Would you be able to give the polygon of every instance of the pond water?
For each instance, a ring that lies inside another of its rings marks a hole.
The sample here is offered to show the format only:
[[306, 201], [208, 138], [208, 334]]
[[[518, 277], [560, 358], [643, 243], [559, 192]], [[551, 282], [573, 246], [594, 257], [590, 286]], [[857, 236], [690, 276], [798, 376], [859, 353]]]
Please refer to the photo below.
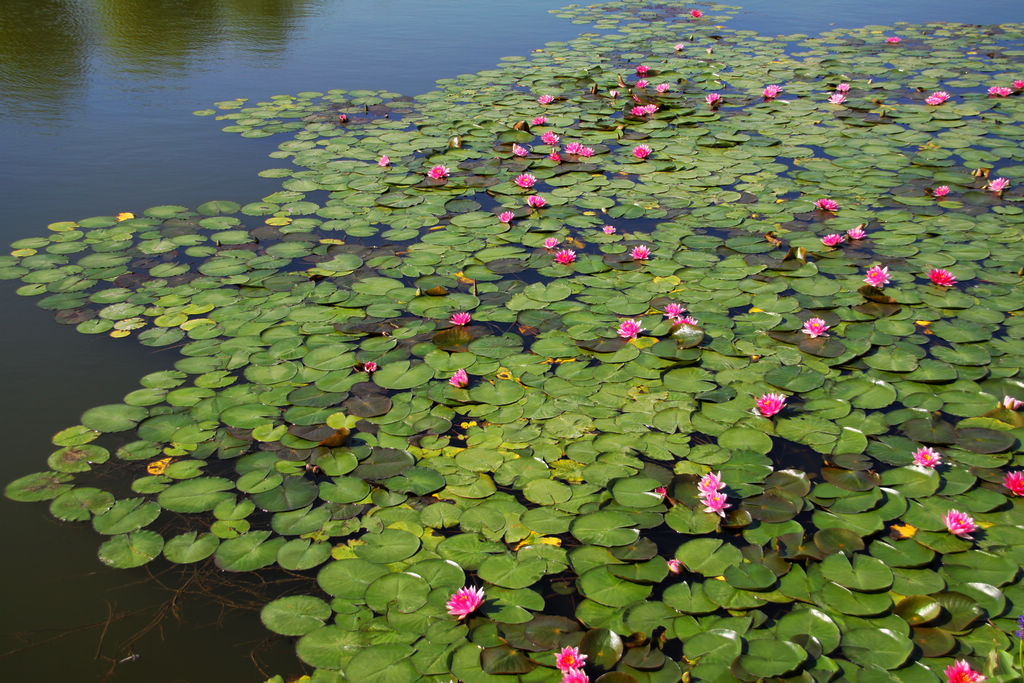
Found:
[[[6, 162], [0, 169], [1, 238], [6, 242], [43, 233], [49, 223], [167, 204], [194, 206], [213, 198], [249, 203], [277, 189], [277, 180], [257, 178], [276, 142], [226, 136], [212, 119], [192, 116], [192, 112], [238, 96], [259, 102], [273, 95], [334, 88], [388, 90], [410, 95], [429, 91], [435, 80], [488, 68], [505, 55], [524, 55], [552, 40], [566, 40], [588, 29], [548, 14], [562, 0], [491, 0], [484, 2], [386, 0], [369, 3], [322, 0], [263, 0], [259, 3], [209, 0], [5, 0], [0, 6], [0, 139]], [[110, 570], [96, 561], [96, 535], [86, 526], [55, 522], [43, 505], [20, 505], [1, 498], [5, 609], [0, 621], [0, 670], [7, 679], [151, 681], [256, 680], [267, 673], [296, 671], [291, 642], [269, 636], [247, 605], [260, 587], [210, 585], [211, 578], [170, 571], [154, 578], [144, 570]], [[13, 282], [0, 287], [0, 305], [7, 319], [0, 350], [5, 389], [0, 404], [8, 431], [0, 478], [5, 482], [40, 469], [50, 451], [49, 438], [92, 406], [115, 402], [138, 386], [139, 376], [169, 366], [174, 350], [155, 351], [132, 341], [82, 335], [15, 294]], [[1024, 20], [1018, 0], [974, 4], [958, 1], [828, 3], [750, 0], [729, 26], [768, 34], [817, 32], [837, 26], [943, 21], [985, 24]], [[223, 596], [224, 604], [194, 595]]]

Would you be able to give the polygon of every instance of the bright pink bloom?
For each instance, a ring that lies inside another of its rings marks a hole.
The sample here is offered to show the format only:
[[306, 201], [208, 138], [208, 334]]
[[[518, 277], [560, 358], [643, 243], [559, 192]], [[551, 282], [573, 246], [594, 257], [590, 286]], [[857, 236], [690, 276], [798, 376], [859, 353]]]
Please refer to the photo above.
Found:
[[856, 227], [849, 229], [846, 233], [847, 237], [852, 240], [860, 240], [866, 238], [867, 234], [861, 227]]
[[640, 159], [645, 159], [651, 154], [652, 150], [650, 146], [645, 144], [639, 144], [633, 148], [632, 153], [635, 158]]
[[339, 123], [343, 124], [347, 123], [349, 119], [347, 115], [345, 113], [341, 113], [338, 117]]
[[429, 177], [436, 180], [446, 178], [450, 175], [450, 171], [445, 165], [437, 165], [430, 168], [428, 172]]
[[781, 394], [773, 393], [768, 393], [759, 397], [756, 402], [756, 406], [762, 416], [766, 417], [770, 417], [780, 412], [786, 406], [786, 396]]
[[721, 95], [718, 93], [709, 93], [705, 99], [706, 103], [713, 108], [717, 108], [720, 104], [722, 99]]
[[874, 266], [868, 269], [864, 282], [875, 287], [881, 287], [890, 283], [888, 268], [886, 267]]
[[639, 89], [641, 89], [645, 88], [649, 84], [648, 81], [641, 79], [636, 82], [635, 87]]
[[[473, 612], [483, 603], [485, 595], [483, 588], [469, 587], [463, 587], [455, 592], [446, 603], [447, 610], [450, 615], [455, 616], [460, 620]], [[463, 370], [458, 371], [464, 374]]]
[[602, 229], [604, 233], [610, 235], [615, 233], [616, 231], [615, 227], [611, 225], [605, 225]]
[[682, 51], [685, 47], [685, 43], [678, 43], [674, 46], [674, 50], [678, 52], [678, 51]]
[[649, 69], [646, 65], [638, 65], [636, 68], [636, 72], [639, 76], [643, 76], [648, 73]]
[[709, 46], [709, 47], [706, 48], [707, 55], [708, 53], [709, 55], [713, 53], [713, 48]]
[[664, 487], [658, 487], [654, 489], [654, 493], [658, 495], [662, 500], [667, 496], [667, 489]]
[[829, 104], [842, 104], [845, 102], [846, 98], [844, 94], [836, 92], [831, 94], [828, 100]]
[[651, 254], [650, 250], [647, 246], [643, 245], [638, 245], [631, 250], [630, 255], [634, 260], [648, 260]]
[[590, 157], [594, 154], [594, 150], [591, 148], [586, 146], [582, 146], [578, 151], [578, 155], [584, 157]]
[[636, 106], [631, 109], [631, 114], [638, 117], [643, 117], [646, 113], [646, 109], [642, 106]]
[[668, 568], [671, 573], [678, 574], [682, 571], [682, 564], [676, 559], [672, 558], [667, 561]]
[[652, 103], [643, 106], [645, 114], [649, 115], [653, 114], [658, 111], [659, 108], [658, 105]]
[[985, 680], [986, 677], [972, 669], [966, 660], [956, 660], [954, 664], [946, 668], [944, 672], [947, 678], [947, 683], [978, 683]]
[[664, 308], [664, 316], [668, 318], [673, 318], [680, 317], [687, 309], [683, 306], [676, 303], [669, 303]]
[[986, 189], [996, 193], [1000, 193], [1008, 187], [1010, 183], [1007, 178], [1000, 177], [988, 181]]
[[515, 184], [522, 188], [531, 188], [536, 183], [536, 179], [533, 175], [528, 173], [525, 173], [518, 176], [514, 179]]
[[543, 125], [547, 120], [545, 116], [536, 116], [532, 121], [532, 125]]
[[[468, 384], [468, 374], [465, 369], [458, 369], [449, 380], [449, 384], [457, 388], [465, 388]], [[449, 606], [449, 613], [454, 614], [451, 610]], [[481, 591], [481, 603], [482, 601], [482, 589]]]
[[929, 105], [936, 106], [946, 102], [950, 98], [950, 94], [945, 91], [935, 91], [924, 100]]
[[700, 10], [696, 9], [692, 9], [690, 13], [691, 17], [696, 18], [700, 18], [704, 15], [703, 14]]
[[587, 658], [587, 654], [581, 654], [577, 647], [563, 647], [560, 653], [556, 658], [556, 667], [563, 673], [573, 669], [582, 669]]
[[782, 90], [780, 86], [772, 84], [765, 87], [762, 94], [765, 100], [771, 100], [777, 97]]
[[725, 514], [724, 510], [731, 507], [727, 502], [727, 496], [722, 493], [713, 493], [703, 497], [701, 501], [705, 506], [704, 511], [717, 514], [724, 518]]
[[386, 155], [382, 155], [378, 161], [378, 166], [383, 167], [387, 167], [390, 163], [390, 158]]
[[581, 143], [575, 142], [571, 142], [566, 145], [565, 150], [566, 154], [579, 154], [583, 147]]
[[1005, 395], [1002, 401], [1001, 406], [1006, 409], [1015, 411], [1024, 407], [1024, 401], [1019, 400], [1014, 397], [1007, 395]]
[[889, 44], [898, 44], [901, 42], [901, 38], [897, 36], [891, 36], [886, 38], [886, 42]]
[[516, 143], [513, 143], [512, 152], [514, 156], [522, 157], [527, 155], [529, 151], [525, 148], [521, 146]]
[[614, 89], [608, 91], [609, 97], [613, 99], [618, 97], [619, 93], [619, 91]]
[[674, 324], [685, 324], [695, 326], [699, 324], [698, 320], [690, 316], [685, 316], [681, 317], [672, 319]]
[[1024, 90], [1024, 80], [1016, 80], [1012, 82], [1012, 87], [1017, 90]]
[[644, 329], [640, 322], [634, 319], [628, 319], [621, 322], [617, 331], [618, 336], [624, 339], [635, 339]]
[[988, 93], [989, 97], [1006, 97], [1011, 96], [1012, 92], [1011, 88], [1005, 87], [993, 86], [988, 89]]
[[933, 468], [942, 463], [940, 455], [937, 451], [929, 447], [922, 447], [913, 452], [914, 464], [929, 468]]
[[671, 86], [667, 83], [660, 83], [655, 88], [658, 93], [664, 93], [670, 90]]
[[948, 287], [955, 285], [957, 281], [954, 275], [945, 269], [935, 268], [928, 271], [928, 276], [934, 285]]
[[452, 314], [448, 321], [453, 325], [463, 326], [471, 322], [471, 314], [467, 312], [457, 312]]
[[546, 131], [541, 138], [544, 143], [548, 145], [556, 145], [559, 141], [559, 136], [552, 131]]
[[822, 198], [814, 202], [814, 206], [818, 209], [823, 211], [836, 212], [839, 208], [839, 204], [834, 200], [827, 198]]
[[585, 672], [581, 669], [573, 669], [564, 672], [560, 683], [589, 683], [589, 678]]
[[838, 84], [835, 88], [836, 92], [842, 93], [846, 93], [849, 91], [850, 87], [849, 83], [843, 82]]
[[830, 336], [826, 333], [830, 326], [826, 325], [824, 320], [820, 318], [809, 318], [804, 324], [801, 331], [806, 334], [811, 338], [825, 337]]
[[977, 526], [973, 518], [966, 513], [951, 508], [943, 517], [943, 521], [949, 533], [964, 538], [971, 538], [970, 534], [976, 530]]
[[377, 363], [372, 361], [368, 361], [363, 364], [363, 370], [368, 373], [372, 373], [378, 369]]
[[1014, 495], [1020, 496], [1024, 496], [1024, 471], [1019, 471], [1009, 472], [1004, 476], [1003, 483], [1004, 487], [1008, 488]]
[[546, 202], [542, 196], [536, 195], [532, 195], [527, 198], [527, 203], [530, 207], [535, 208], [541, 208], [545, 206]]
[[559, 250], [555, 255], [555, 262], [559, 264], [566, 265], [573, 263], [576, 259], [576, 254], [573, 250], [567, 249]]
[[552, 161], [557, 163], [561, 161], [561, 158], [557, 150], [557, 149], [551, 151], [547, 158]]
[[943, 197], [949, 194], [950, 190], [948, 186], [942, 185], [937, 187], [932, 190], [932, 195], [935, 197]]
[[722, 481], [720, 472], [716, 473], [709, 472], [701, 477], [697, 485], [698, 491], [700, 496], [710, 495], [718, 492], [725, 487], [725, 483]]
[[559, 244], [559, 240], [553, 237], [551, 238], [544, 239], [543, 246], [548, 249], [553, 249]]
[[551, 95], [546, 94], [541, 96], [536, 101], [540, 104], [545, 105], [549, 104], [553, 102], [555, 98]]
[[844, 241], [844, 237], [842, 235], [835, 233], [824, 236], [821, 239], [822, 244], [829, 247], [834, 247], [840, 244]]
[[510, 211], [504, 211], [499, 216], [499, 221], [502, 223], [510, 223], [514, 217], [514, 213]]

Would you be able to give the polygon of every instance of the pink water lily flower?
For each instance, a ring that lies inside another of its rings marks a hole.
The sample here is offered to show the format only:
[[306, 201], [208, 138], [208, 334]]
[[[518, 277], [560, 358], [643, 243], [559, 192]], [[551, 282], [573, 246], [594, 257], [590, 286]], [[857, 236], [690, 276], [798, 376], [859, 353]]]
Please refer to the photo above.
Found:
[[602, 231], [606, 234], [610, 235], [615, 233], [616, 232], [616, 228], [614, 226], [610, 225], [607, 225], [603, 226]]
[[498, 215], [500, 223], [510, 223], [514, 217], [514, 213], [511, 211], [505, 211]]
[[537, 100], [538, 104], [546, 105], [551, 103], [555, 100], [554, 96], [547, 94], [539, 96]]
[[836, 201], [829, 198], [823, 198], [815, 201], [814, 206], [818, 209], [823, 211], [834, 212], [839, 209], [839, 205]]
[[633, 260], [648, 260], [651, 254], [650, 249], [644, 245], [638, 245], [631, 250], [630, 255]]
[[544, 143], [548, 145], [554, 145], [558, 143], [560, 139], [559, 136], [552, 131], [546, 131], [541, 138]]
[[879, 288], [890, 283], [888, 267], [874, 266], [868, 269], [864, 282], [872, 286]]
[[701, 496], [713, 494], [718, 492], [726, 486], [721, 477], [721, 472], [713, 473], [709, 472], [701, 477], [697, 486], [700, 497]]
[[639, 89], [641, 89], [646, 88], [649, 83], [645, 80], [641, 79], [636, 82], [635, 87]]
[[577, 647], [563, 647], [560, 653], [556, 657], [556, 667], [563, 673], [573, 669], [582, 669], [588, 656], [585, 654], [581, 654]]
[[861, 240], [866, 238], [867, 234], [863, 229], [864, 228], [858, 226], [847, 230], [846, 235], [848, 239], [855, 240]]
[[668, 318], [675, 318], [681, 316], [686, 311], [685, 307], [677, 303], [669, 303], [664, 308], [664, 316]]
[[561, 161], [561, 158], [556, 148], [556, 150], [551, 151], [547, 158], [552, 161], [557, 163]]
[[845, 102], [846, 98], [844, 94], [838, 92], [831, 94], [828, 100], [829, 104], [842, 104]]
[[634, 319], [628, 319], [621, 322], [617, 330], [618, 336], [624, 339], [634, 339], [645, 329], [640, 322]]
[[681, 51], [686, 48], [684, 43], [678, 43], [674, 46], [674, 50], [678, 52], [679, 51]]
[[[459, 369], [453, 373], [452, 377], [448, 380], [450, 385], [457, 388], [465, 388], [468, 384], [468, 374], [465, 369]], [[482, 592], [481, 594], [481, 603], [482, 601]], [[449, 609], [450, 615], [452, 613]]]
[[1024, 496], [1024, 471], [1017, 471], [1009, 472], [1005, 475], [1002, 484], [1016, 496]]
[[555, 255], [555, 262], [558, 264], [567, 265], [572, 263], [577, 259], [575, 251], [568, 249], [559, 250]]
[[572, 669], [564, 672], [560, 683], [589, 683], [589, 676], [581, 669]]
[[811, 318], [804, 322], [802, 329], [803, 333], [808, 335], [812, 339], [820, 337], [825, 337], [830, 336], [826, 333], [830, 326], [826, 325], [824, 320], [820, 318]]
[[363, 370], [368, 373], [372, 373], [378, 369], [378, 364], [373, 361], [368, 361], [363, 364]]
[[1014, 80], [1012, 84], [1012, 87], [1016, 90], [1024, 90], [1024, 80]]
[[993, 86], [988, 89], [988, 93], [989, 97], [1006, 97], [1011, 96], [1012, 92], [1011, 88], [997, 86]]
[[891, 36], [886, 38], [886, 42], [889, 44], [898, 44], [901, 42], [901, 38], [897, 36]]
[[703, 14], [700, 10], [696, 9], [694, 9], [690, 11], [690, 13], [691, 17], [696, 18], [700, 18], [704, 15]]
[[390, 163], [390, 158], [386, 155], [382, 155], [376, 164], [381, 167], [387, 167]]
[[945, 91], [936, 91], [924, 99], [928, 105], [936, 106], [946, 102], [950, 98], [950, 94]]
[[608, 94], [610, 98], [614, 99], [618, 97], [619, 95], [619, 91], [614, 89], [608, 91]]
[[520, 157], [526, 156], [530, 152], [526, 148], [521, 146], [516, 143], [513, 143], [512, 150], [513, 155]]
[[944, 672], [947, 678], [947, 683], [978, 683], [985, 680], [985, 676], [978, 672], [974, 671], [966, 660], [956, 660], [954, 664], [947, 667]]
[[706, 104], [713, 108], [716, 108], [720, 105], [722, 98], [719, 93], [709, 93], [705, 98]]
[[667, 493], [667, 489], [664, 487], [656, 487], [653, 492], [657, 495], [662, 499], [666, 498], [668, 494]]
[[1007, 178], [1001, 177], [989, 180], [986, 187], [989, 190], [996, 193], [1000, 193], [1006, 189], [1010, 184]]
[[938, 286], [949, 287], [954, 285], [957, 281], [954, 275], [947, 270], [939, 268], [935, 268], [928, 271], [928, 276], [933, 284]]
[[637, 74], [640, 76], [643, 76], [648, 73], [649, 69], [646, 65], [638, 65], [635, 69]]
[[766, 86], [763, 90], [762, 95], [765, 100], [772, 100], [778, 96], [782, 89], [780, 86], [773, 84]]
[[659, 83], [655, 88], [658, 93], [664, 93], [670, 90], [670, 84], [666, 83]]
[[546, 124], [547, 120], [545, 116], [536, 116], [532, 121], [532, 125], [541, 125]]
[[456, 312], [451, 315], [449, 321], [452, 325], [461, 326], [467, 325], [471, 320], [471, 314], [467, 312]]
[[725, 516], [725, 510], [732, 506], [727, 503], [727, 496], [722, 493], [715, 493], [702, 497], [701, 502], [705, 505], [704, 512], [714, 513], [724, 518]]
[[667, 560], [667, 563], [669, 571], [674, 574], [679, 574], [682, 570], [682, 564], [676, 559], [672, 558], [672, 559]]
[[845, 82], [841, 82], [835, 88], [836, 92], [843, 93], [847, 93], [850, 89], [850, 84]]
[[571, 142], [566, 145], [565, 150], [566, 154], [579, 154], [583, 147], [581, 143], [577, 142]]
[[582, 146], [578, 151], [578, 155], [584, 157], [591, 157], [594, 153], [594, 149], [586, 146]]
[[646, 115], [646, 111], [645, 107], [641, 106], [636, 106], [631, 109], [631, 114], [635, 116], [640, 117]]
[[672, 320], [673, 324], [679, 325], [680, 324], [685, 324], [695, 326], [699, 325], [699, 321], [691, 316], [682, 316], [684, 317], [673, 318]]
[[929, 468], [934, 468], [942, 463], [940, 453], [929, 447], [921, 447], [912, 453], [915, 464], [921, 466]]
[[844, 237], [842, 235], [835, 233], [824, 236], [821, 239], [822, 244], [829, 247], [834, 247], [840, 244], [844, 241]]
[[349, 117], [345, 113], [341, 113], [338, 117], [339, 123], [344, 124], [348, 122], [349, 121]]
[[533, 175], [528, 173], [523, 173], [525, 174], [521, 174], [514, 179], [515, 184], [522, 188], [531, 188], [536, 183], [536, 179]]
[[545, 206], [546, 202], [542, 196], [536, 195], [532, 195], [527, 198], [527, 203], [530, 207], [535, 208], [541, 208]]
[[948, 186], [942, 185], [938, 186], [932, 190], [932, 196], [941, 198], [949, 194], [950, 190]]
[[428, 176], [433, 179], [438, 180], [449, 177], [450, 171], [445, 165], [435, 165], [429, 169]]
[[767, 393], [759, 397], [756, 402], [756, 406], [761, 415], [765, 417], [770, 417], [780, 412], [786, 406], [786, 395], [775, 393]]
[[971, 539], [970, 534], [976, 530], [977, 526], [973, 518], [968, 514], [955, 509], [950, 509], [942, 519], [948, 531], [952, 534], [962, 538]]
[[473, 612], [483, 603], [485, 595], [483, 588], [471, 587], [463, 587], [455, 592], [449, 599], [446, 604], [447, 609], [449, 614], [456, 617], [460, 620]]
[[1016, 411], [1024, 407], [1024, 401], [1017, 399], [1014, 397], [1009, 395], [1005, 395], [1001, 403], [1002, 407], [1008, 410]]
[[651, 154], [652, 150], [650, 146], [645, 144], [639, 144], [633, 148], [632, 153], [635, 158], [640, 159], [645, 159]]
[[644, 110], [647, 115], [655, 114], [659, 109], [658, 105], [651, 103], [644, 106]]
[[559, 240], [553, 237], [551, 238], [544, 239], [543, 246], [548, 249], [553, 249], [559, 244]]

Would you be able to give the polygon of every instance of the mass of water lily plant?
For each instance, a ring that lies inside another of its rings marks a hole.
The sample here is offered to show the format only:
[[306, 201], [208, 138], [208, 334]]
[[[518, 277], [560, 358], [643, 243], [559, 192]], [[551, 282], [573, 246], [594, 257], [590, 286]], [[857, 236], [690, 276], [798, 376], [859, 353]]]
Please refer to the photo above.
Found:
[[204, 562], [213, 572], [289, 572], [307, 579], [304, 590], [271, 597], [260, 615], [267, 629], [291, 638], [313, 681], [833, 681], [1017, 681], [1018, 616], [1024, 609], [1024, 285], [1024, 26], [898, 25], [773, 38], [723, 27], [729, 8], [622, 0], [557, 14], [602, 29], [476, 73], [439, 81], [437, 90], [412, 99], [388, 92], [332, 90], [225, 103], [206, 111], [246, 138], [276, 136], [279, 191], [247, 204], [219, 201], [53, 223], [45, 235], [18, 240], [0, 261], [0, 274], [83, 334], [105, 334], [168, 350], [168, 369], [146, 375], [121, 404], [96, 406], [54, 437], [48, 471], [20, 478], [5, 490], [15, 500], [48, 502], [57, 519], [89, 524], [102, 538], [98, 559], [112, 567]]

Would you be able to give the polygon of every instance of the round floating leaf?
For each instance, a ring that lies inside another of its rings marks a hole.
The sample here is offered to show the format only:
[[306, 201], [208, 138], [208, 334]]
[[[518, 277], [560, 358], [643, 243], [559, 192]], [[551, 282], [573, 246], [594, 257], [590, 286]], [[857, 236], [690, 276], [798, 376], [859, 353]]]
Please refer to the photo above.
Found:
[[225, 500], [235, 498], [231, 491], [235, 485], [228, 479], [217, 477], [199, 477], [174, 484], [161, 492], [157, 500], [162, 507], [175, 512], [188, 513], [195, 513], [211, 510], [219, 503]]
[[889, 670], [898, 668], [905, 662], [915, 646], [910, 639], [886, 628], [860, 628], [847, 631], [842, 636], [842, 652], [853, 661], [864, 666], [876, 666]]
[[109, 566], [117, 568], [128, 568], [137, 567], [147, 563], [159, 555], [164, 544], [163, 538], [155, 532], [147, 530], [142, 530], [113, 536], [101, 545], [98, 554], [101, 561]]
[[605, 628], [597, 628], [586, 631], [579, 644], [579, 651], [588, 657], [587, 663], [606, 669], [612, 669], [622, 656], [624, 648], [621, 638], [614, 632]]
[[942, 609], [938, 601], [924, 595], [907, 596], [895, 605], [894, 612], [912, 626], [919, 626], [933, 621], [939, 617]]
[[55, 517], [64, 521], [88, 521], [93, 515], [101, 514], [110, 508], [114, 503], [114, 496], [108, 492], [93, 487], [77, 487], [54, 498], [50, 505], [50, 513]]
[[126, 534], [142, 528], [154, 521], [160, 514], [161, 508], [157, 503], [139, 498], [119, 500], [107, 511], [93, 518], [93, 526], [96, 531], [105, 535], [111, 535]]
[[327, 625], [313, 630], [305, 634], [296, 644], [296, 654], [306, 663], [319, 669], [340, 670], [343, 661], [347, 661], [357, 652], [365, 647], [364, 637], [360, 633], [349, 628], [335, 625]]
[[139, 422], [147, 417], [150, 412], [145, 407], [120, 404], [113, 404], [96, 407], [88, 410], [82, 415], [82, 424], [86, 427], [101, 432], [119, 432], [134, 428]]
[[236, 537], [224, 540], [217, 549], [215, 555], [215, 562], [218, 567], [227, 571], [252, 571], [276, 563], [278, 550], [287, 541], [281, 537], [270, 538], [272, 532], [266, 531], [253, 531]]
[[318, 542], [314, 543], [308, 539], [292, 539], [280, 547], [277, 552], [277, 562], [285, 569], [296, 571], [306, 570], [318, 566], [330, 558], [331, 547], [329, 543]]
[[200, 535], [194, 531], [180, 534], [168, 540], [163, 549], [165, 557], [172, 562], [182, 564], [198, 562], [205, 559], [214, 553], [220, 543], [220, 539], [210, 533]]
[[364, 544], [355, 547], [357, 557], [371, 562], [381, 564], [387, 564], [405, 559], [413, 555], [420, 548], [420, 539], [411, 533], [398, 529], [385, 529], [379, 533], [367, 533], [360, 539]]
[[385, 574], [378, 578], [365, 589], [365, 600], [368, 607], [381, 614], [386, 614], [390, 608], [403, 613], [412, 613], [419, 609], [426, 604], [430, 588], [427, 582], [420, 576], [407, 572]]
[[757, 676], [766, 677], [778, 676], [794, 670], [807, 658], [807, 652], [800, 646], [791, 642], [767, 639], [750, 640], [745, 651], [740, 657], [738, 663], [745, 670]]
[[688, 660], [698, 660], [701, 664], [719, 663], [728, 665], [740, 655], [743, 645], [743, 640], [735, 631], [728, 629], [710, 629], [695, 635], [684, 643], [684, 654]]
[[288, 636], [299, 636], [304, 635], [322, 626], [330, 618], [332, 611], [329, 605], [319, 598], [303, 595], [297, 595], [277, 599], [265, 605], [261, 611], [260, 617], [265, 626], [273, 632]]
[[42, 472], [24, 476], [8, 484], [5, 490], [5, 495], [12, 500], [27, 502], [50, 500], [72, 489], [72, 485], [68, 483], [72, 479], [71, 475], [53, 472]]

